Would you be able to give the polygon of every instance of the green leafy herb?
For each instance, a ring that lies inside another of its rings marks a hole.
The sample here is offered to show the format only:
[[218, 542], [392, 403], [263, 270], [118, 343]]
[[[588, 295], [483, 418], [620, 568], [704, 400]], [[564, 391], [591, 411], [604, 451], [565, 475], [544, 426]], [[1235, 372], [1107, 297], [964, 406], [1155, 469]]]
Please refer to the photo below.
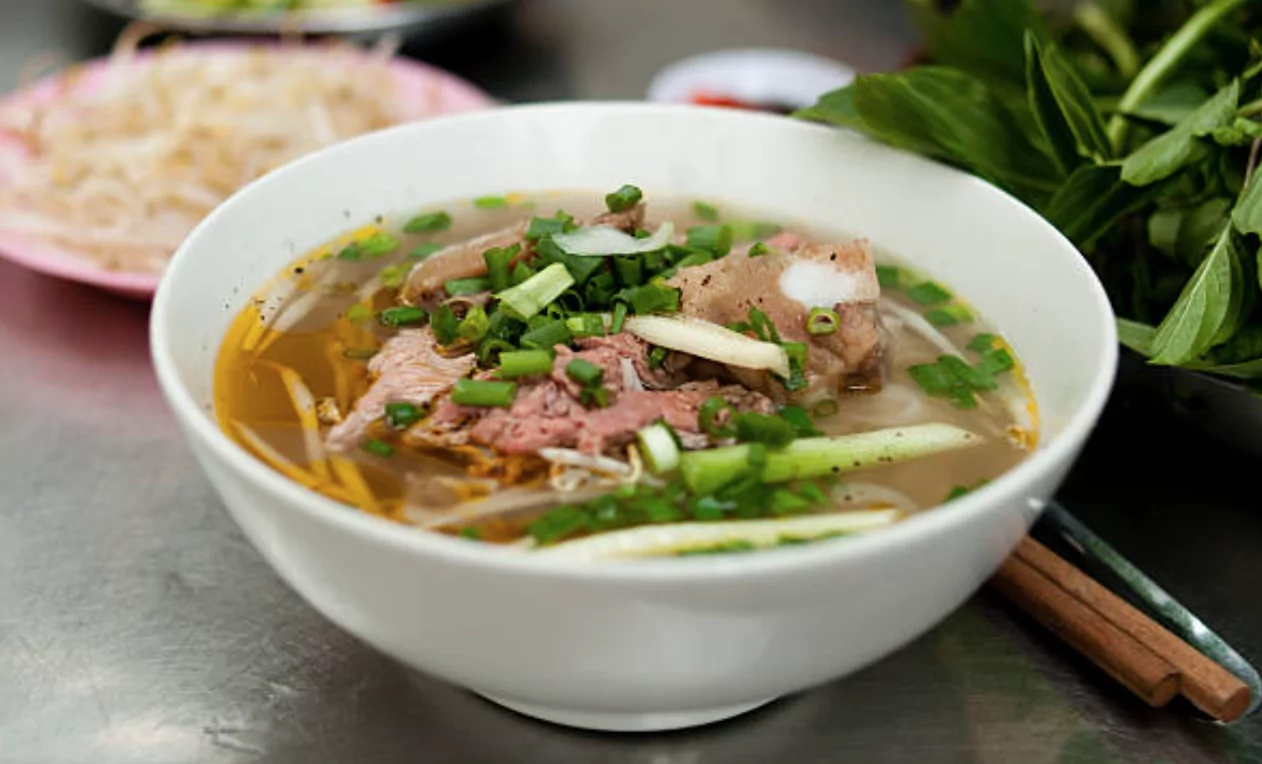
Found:
[[687, 247], [703, 250], [717, 257], [725, 256], [730, 250], [734, 239], [731, 227], [726, 225], [709, 225], [688, 228], [686, 236]]
[[436, 233], [449, 229], [452, 223], [452, 218], [450, 214], [444, 211], [435, 211], [437, 212], [424, 213], [411, 218], [403, 227], [404, 232], [412, 234], [427, 233]]
[[692, 205], [692, 210], [695, 216], [699, 219], [706, 222], [715, 223], [720, 220], [720, 211], [716, 207], [701, 201], [695, 201]]
[[440, 345], [449, 345], [457, 339], [459, 330], [459, 320], [450, 306], [446, 305], [440, 305], [431, 316], [431, 325], [435, 338]]
[[956, 305], [949, 305], [928, 311], [923, 315], [930, 323], [936, 326], [951, 326], [971, 322], [973, 318], [972, 313], [962, 306]]
[[941, 304], [952, 300], [952, 294], [944, 288], [936, 283], [927, 281], [911, 287], [906, 290], [906, 296], [911, 300], [919, 305], [927, 307]]

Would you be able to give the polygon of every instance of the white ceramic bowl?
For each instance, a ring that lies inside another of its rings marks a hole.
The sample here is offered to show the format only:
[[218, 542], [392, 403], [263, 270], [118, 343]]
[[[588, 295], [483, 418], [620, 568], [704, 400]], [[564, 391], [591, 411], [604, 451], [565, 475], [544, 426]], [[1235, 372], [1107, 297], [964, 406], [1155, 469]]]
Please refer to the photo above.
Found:
[[[627, 730], [668, 729], [719, 720], [856, 670], [889, 654], [932, 627], [978, 589], [1017, 542], [1076, 457], [1108, 397], [1117, 358], [1113, 318], [1101, 287], [1073, 246], [1028, 208], [979, 180], [843, 132], [757, 113], [646, 104], [575, 104], [515, 107], [401, 127], [348, 142], [286, 166], [243, 190], [208, 217], [177, 253], [159, 288], [152, 315], [152, 350], [160, 383], [192, 448], [233, 517], [264, 557], [297, 592], [333, 622], [410, 666], [479, 692], [525, 714], [580, 727]], [[532, 559], [519, 553], [405, 528], [345, 507], [293, 484], [248, 455], [220, 432], [212, 418], [212, 366], [226, 328], [248, 298], [293, 257], [378, 214], [506, 191], [611, 189], [626, 181], [642, 186], [649, 200], [667, 195], [755, 206], [769, 214], [858, 232], [934, 274], [995, 321], [1026, 363], [1042, 408], [1044, 430], [1040, 450], [1018, 468], [946, 508], [926, 512], [887, 530], [824, 544], [745, 555], [662, 560], [595, 566]]]

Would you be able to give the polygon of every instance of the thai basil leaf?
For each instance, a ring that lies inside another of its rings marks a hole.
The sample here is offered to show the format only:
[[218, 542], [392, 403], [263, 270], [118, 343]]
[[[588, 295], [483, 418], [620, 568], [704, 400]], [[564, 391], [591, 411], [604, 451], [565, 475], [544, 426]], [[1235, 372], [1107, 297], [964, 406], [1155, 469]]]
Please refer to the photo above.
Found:
[[1025, 39], [1027, 58], [1027, 83], [1031, 110], [1040, 129], [1048, 141], [1054, 157], [1066, 175], [1080, 164], [1084, 158], [1100, 162], [1111, 158], [1112, 148], [1103, 121], [1087, 88], [1054, 44], [1041, 45], [1034, 34], [1027, 32]]
[[1004, 83], [1017, 89], [1023, 89], [1025, 84], [1026, 58], [1023, 40], [1027, 30], [1035, 34], [1040, 42], [1052, 38], [1040, 13], [1028, 0], [961, 0], [949, 4], [936, 0], [908, 0], [907, 7], [914, 24], [919, 28], [928, 55], [936, 62], [953, 66], [992, 83]]
[[1170, 85], [1131, 111], [1128, 115], [1170, 126], [1176, 125], [1187, 118], [1206, 102], [1211, 94], [1199, 85], [1189, 82], [1178, 82]]
[[1147, 238], [1150, 245], [1167, 256], [1174, 257], [1177, 250], [1178, 235], [1187, 211], [1177, 208], [1157, 209], [1150, 215], [1147, 222]]
[[1233, 200], [1222, 197], [1214, 197], [1187, 211], [1177, 235], [1175, 246], [1175, 255], [1178, 260], [1192, 268], [1197, 267], [1204, 258], [1208, 250], [1229, 220]]
[[1245, 146], [1262, 137], [1262, 124], [1250, 119], [1238, 117], [1230, 124], [1222, 127], [1216, 128], [1210, 132], [1209, 137], [1217, 144], [1228, 147]]
[[1125, 184], [1121, 179], [1121, 167], [1117, 162], [1103, 165], [1083, 165], [1076, 170], [1042, 210], [1043, 215], [1067, 237], [1080, 247], [1086, 248], [1124, 216], [1139, 209], [1150, 202], [1158, 193], [1160, 186], [1139, 188]]
[[1158, 327], [1151, 346], [1154, 363], [1169, 365], [1181, 365], [1200, 357], [1222, 338], [1224, 331], [1238, 318], [1243, 290], [1238, 282], [1240, 267], [1234, 248], [1232, 227], [1224, 227], [1214, 247], [1187, 283], [1175, 304]]
[[1243, 235], [1256, 234], [1262, 235], [1262, 173], [1256, 172], [1232, 212], [1232, 222], [1236, 229]]
[[867, 132], [863, 120], [854, 104], [854, 86], [850, 85], [825, 94], [812, 106], [797, 111], [792, 115], [797, 118], [828, 123], [862, 132]]
[[1240, 87], [1239, 82], [1234, 81], [1221, 90], [1172, 129], [1150, 140], [1124, 160], [1122, 176], [1127, 183], [1139, 186], [1148, 185], [1167, 178], [1206, 155], [1206, 147], [1198, 138], [1211, 134], [1215, 129], [1231, 123], [1236, 115]]
[[1056, 168], [1020, 127], [1006, 107], [980, 80], [957, 70], [940, 67], [920, 67], [899, 73], [866, 75], [854, 82], [853, 102], [867, 133], [890, 144], [955, 164], [1007, 189], [1036, 205], [1048, 198], [1058, 185]]
[[1154, 327], [1140, 322], [1119, 318], [1117, 322], [1117, 329], [1120, 342], [1125, 346], [1146, 357], [1151, 356], [1152, 346], [1156, 331]]

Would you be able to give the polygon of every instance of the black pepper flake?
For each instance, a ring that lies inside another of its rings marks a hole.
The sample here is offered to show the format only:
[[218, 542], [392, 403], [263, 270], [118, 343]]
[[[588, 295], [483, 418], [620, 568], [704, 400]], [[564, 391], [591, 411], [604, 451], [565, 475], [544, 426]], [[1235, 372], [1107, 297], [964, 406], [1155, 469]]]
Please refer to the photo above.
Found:
[[837, 255], [835, 252], [830, 255], [830, 261], [834, 261], [834, 263], [837, 259]]

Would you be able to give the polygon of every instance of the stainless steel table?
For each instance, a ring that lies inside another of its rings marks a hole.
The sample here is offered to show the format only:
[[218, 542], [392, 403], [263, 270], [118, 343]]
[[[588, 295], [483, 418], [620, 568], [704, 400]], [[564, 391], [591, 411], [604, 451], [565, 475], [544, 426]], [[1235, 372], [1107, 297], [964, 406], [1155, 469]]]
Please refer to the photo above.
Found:
[[[0, 763], [17, 764], [240, 762], [629, 762], [655, 764], [770, 762], [1193, 762], [1262, 761], [1262, 720], [1224, 728], [1197, 720], [1183, 707], [1149, 711], [1022, 616], [985, 591], [927, 636], [877, 666], [732, 722], [695, 731], [640, 737], [584, 734], [529, 721], [397, 665], [331, 626], [290, 592], [257, 557], [222, 510], [182, 444], [157, 391], [146, 352], [146, 307], [0, 264]], [[584, 0], [537, 0], [450, 39], [415, 42], [408, 51], [451, 67], [504, 98], [638, 97], [658, 66], [699, 49], [749, 44], [796, 45], [874, 69], [896, 65], [910, 37], [894, 0], [659, 0], [619, 3]], [[1120, 396], [1062, 495], [1069, 506], [1248, 654], [1262, 658], [1257, 464], [1182, 428], [1159, 410]], [[75, 58], [101, 53], [120, 28], [108, 18], [67, 0], [5, 0], [0, 5], [0, 80], [11, 87], [23, 60], [48, 49]]]

